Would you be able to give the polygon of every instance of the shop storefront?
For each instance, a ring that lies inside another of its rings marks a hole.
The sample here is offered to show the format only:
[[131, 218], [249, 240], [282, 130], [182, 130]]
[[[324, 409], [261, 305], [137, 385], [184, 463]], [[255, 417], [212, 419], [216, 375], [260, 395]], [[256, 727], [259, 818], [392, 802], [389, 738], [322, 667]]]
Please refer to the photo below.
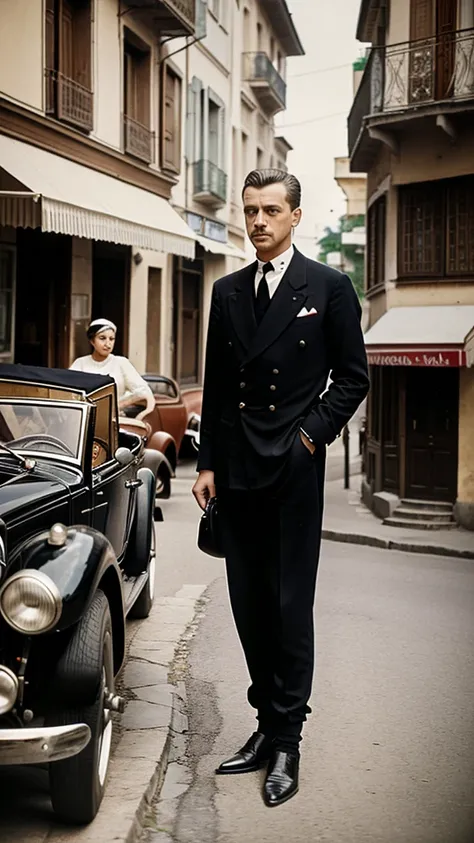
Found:
[[73, 358], [88, 351], [85, 329], [91, 318], [106, 316], [118, 324], [117, 353], [128, 353], [132, 247], [163, 254], [173, 254], [192, 261], [195, 254], [196, 236], [165, 198], [60, 156], [0, 134], [0, 360], [48, 366], [67, 367]]
[[374, 509], [374, 497], [381, 492], [388, 492], [402, 499], [451, 503], [458, 522], [474, 529], [474, 368], [469, 365], [467, 342], [474, 323], [474, 306], [445, 306], [441, 307], [400, 307], [389, 310], [366, 334], [366, 344], [371, 374], [371, 392], [369, 398], [365, 460], [364, 499]]

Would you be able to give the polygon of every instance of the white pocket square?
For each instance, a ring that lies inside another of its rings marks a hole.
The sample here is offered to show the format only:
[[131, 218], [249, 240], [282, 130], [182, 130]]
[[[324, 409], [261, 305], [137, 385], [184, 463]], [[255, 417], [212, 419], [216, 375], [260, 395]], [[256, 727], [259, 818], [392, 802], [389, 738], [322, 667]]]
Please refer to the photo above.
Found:
[[297, 318], [317, 315], [318, 311], [313, 307], [309, 310], [304, 306], [298, 314], [297, 313]]

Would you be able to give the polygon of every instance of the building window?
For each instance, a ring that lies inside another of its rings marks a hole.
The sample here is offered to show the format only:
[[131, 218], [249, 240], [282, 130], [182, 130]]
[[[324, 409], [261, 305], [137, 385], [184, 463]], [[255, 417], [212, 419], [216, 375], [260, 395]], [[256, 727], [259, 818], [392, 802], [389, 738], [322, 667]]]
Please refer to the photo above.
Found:
[[469, 274], [474, 274], [474, 180], [465, 178], [454, 183], [448, 187], [447, 196], [447, 263], [446, 270], [448, 275]]
[[226, 202], [227, 194], [226, 152], [225, 144], [226, 134], [226, 112], [223, 101], [209, 88], [204, 88], [201, 81], [194, 76], [188, 90], [188, 105], [186, 139], [187, 156], [188, 162], [194, 164], [195, 194], [203, 194], [208, 193], [210, 197], [209, 202], [213, 202], [214, 195], [218, 203]]
[[88, 132], [93, 128], [92, 60], [91, 43], [91, 0], [46, 0], [45, 11], [45, 64], [46, 96], [45, 109], [47, 114]]
[[404, 187], [400, 187], [399, 236], [399, 276], [407, 278], [414, 277], [453, 277], [474, 274], [474, 177], [462, 177], [462, 178]]
[[385, 281], [385, 248], [386, 226], [386, 196], [382, 196], [372, 204], [368, 211], [368, 232], [367, 255], [367, 290], [369, 291]]
[[151, 75], [150, 70], [151, 64], [149, 47], [125, 27], [124, 34], [124, 148], [125, 152], [148, 163], [152, 163], [154, 156], [154, 136], [150, 128], [150, 97]]
[[442, 228], [442, 193], [437, 182], [425, 185], [419, 185], [400, 189], [400, 257], [401, 263], [400, 274], [404, 276], [418, 275], [438, 276], [442, 274], [443, 261], [442, 248], [443, 235]]
[[182, 85], [181, 78], [166, 64], [163, 70], [162, 113], [161, 150], [161, 168], [177, 173], [181, 171], [181, 131], [182, 109]]
[[13, 320], [14, 304], [15, 282], [16, 271], [15, 266], [15, 260], [16, 250], [14, 246], [0, 244], [0, 360], [3, 362], [11, 362], [13, 358], [14, 338], [13, 334], [14, 318]]

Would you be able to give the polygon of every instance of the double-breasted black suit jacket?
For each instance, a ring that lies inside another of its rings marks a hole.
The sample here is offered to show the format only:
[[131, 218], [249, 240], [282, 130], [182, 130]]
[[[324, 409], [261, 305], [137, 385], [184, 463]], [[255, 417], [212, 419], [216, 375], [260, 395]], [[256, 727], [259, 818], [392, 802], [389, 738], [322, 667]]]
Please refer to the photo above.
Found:
[[[213, 288], [208, 331], [198, 470], [214, 470], [217, 485], [238, 489], [259, 488], [272, 483], [283, 468], [300, 426], [304, 429], [320, 451], [337, 437], [368, 392], [369, 384], [366, 354], [360, 322], [361, 308], [350, 279], [344, 274], [307, 258], [295, 249], [294, 256], [273, 297], [262, 321], [257, 328], [254, 310], [255, 263], [217, 281]], [[304, 309], [317, 311], [312, 315], [298, 315]], [[332, 382], [326, 390], [329, 374]]]

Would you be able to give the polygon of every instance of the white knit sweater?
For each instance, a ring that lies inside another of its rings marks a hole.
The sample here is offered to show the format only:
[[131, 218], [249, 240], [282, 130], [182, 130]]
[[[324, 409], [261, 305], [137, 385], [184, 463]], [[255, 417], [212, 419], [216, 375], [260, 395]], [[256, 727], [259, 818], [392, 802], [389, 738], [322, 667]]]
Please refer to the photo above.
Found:
[[96, 361], [89, 355], [75, 359], [70, 368], [72, 369], [89, 373], [108, 375], [116, 381], [119, 401], [131, 398], [145, 398], [152, 395], [150, 388], [131, 363], [126, 357], [111, 354], [103, 361]]

